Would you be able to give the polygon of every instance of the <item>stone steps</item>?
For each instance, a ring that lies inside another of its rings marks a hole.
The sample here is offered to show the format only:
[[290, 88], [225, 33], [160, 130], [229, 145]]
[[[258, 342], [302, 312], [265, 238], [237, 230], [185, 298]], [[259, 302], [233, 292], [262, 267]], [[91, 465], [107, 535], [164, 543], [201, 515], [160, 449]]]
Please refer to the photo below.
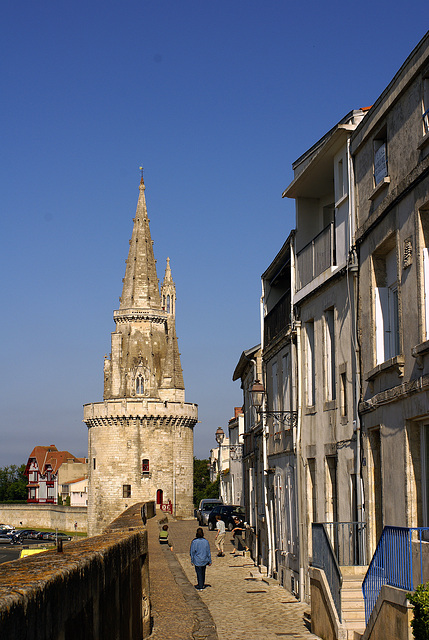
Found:
[[366, 571], [359, 567], [341, 567], [343, 578], [341, 597], [342, 619], [343, 626], [347, 629], [347, 636], [348, 640], [359, 640], [365, 629], [365, 611], [362, 590], [362, 584]]

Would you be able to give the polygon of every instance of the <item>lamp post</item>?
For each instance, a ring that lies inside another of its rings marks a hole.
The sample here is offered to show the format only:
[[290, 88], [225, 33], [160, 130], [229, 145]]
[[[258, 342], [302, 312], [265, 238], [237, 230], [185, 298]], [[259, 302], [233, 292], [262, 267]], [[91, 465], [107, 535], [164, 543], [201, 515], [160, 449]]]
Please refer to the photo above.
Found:
[[218, 427], [215, 434], [215, 438], [217, 443], [219, 447], [219, 455], [218, 460], [219, 472], [220, 476], [219, 477], [220, 480], [219, 485], [220, 497], [223, 501], [222, 480], [222, 444], [224, 440], [225, 434], [222, 428]]
[[276, 421], [285, 427], [286, 429], [290, 429], [296, 426], [297, 422], [297, 412], [288, 410], [281, 411], [277, 410], [263, 410], [264, 403], [265, 389], [263, 385], [259, 380], [255, 380], [251, 388], [252, 403], [259, 416], [271, 416]]
[[262, 440], [263, 458], [264, 480], [264, 507], [267, 526], [268, 550], [268, 575], [272, 576], [272, 568], [274, 565], [274, 526], [272, 510], [269, 499], [269, 474], [273, 472], [268, 465], [268, 454], [267, 447], [269, 432], [266, 418], [269, 417], [274, 421], [281, 425], [287, 430], [293, 429], [297, 424], [297, 412], [288, 410], [284, 411], [272, 410], [266, 410], [266, 394], [264, 386], [257, 378], [250, 389], [253, 406], [262, 422], [262, 426], [263, 436]]

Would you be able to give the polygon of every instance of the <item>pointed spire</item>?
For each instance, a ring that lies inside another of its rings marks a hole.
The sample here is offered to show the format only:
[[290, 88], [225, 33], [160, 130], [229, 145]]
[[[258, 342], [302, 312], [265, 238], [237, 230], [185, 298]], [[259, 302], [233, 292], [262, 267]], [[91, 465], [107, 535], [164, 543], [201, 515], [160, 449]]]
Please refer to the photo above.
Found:
[[162, 306], [164, 310], [173, 315], [175, 314], [176, 292], [175, 284], [172, 278], [171, 270], [170, 265], [170, 260], [171, 259], [167, 258], [167, 264], [164, 278], [163, 282], [161, 286], [161, 294]]
[[139, 188], [139, 195], [128, 257], [127, 261], [122, 294], [120, 305], [120, 309], [143, 308], [160, 309], [160, 300], [157, 275], [149, 224], [145, 195], [145, 187], [142, 168], [142, 173]]
[[170, 259], [171, 258], [167, 257], [167, 262], [163, 285], [164, 286], [168, 284], [172, 284], [174, 287], [174, 282], [173, 282], [170, 264]]

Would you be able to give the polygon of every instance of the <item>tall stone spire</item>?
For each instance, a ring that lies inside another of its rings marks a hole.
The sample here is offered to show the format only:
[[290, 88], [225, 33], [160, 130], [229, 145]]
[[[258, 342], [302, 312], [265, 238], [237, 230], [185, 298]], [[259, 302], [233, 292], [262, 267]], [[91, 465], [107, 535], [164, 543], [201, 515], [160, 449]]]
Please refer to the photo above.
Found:
[[176, 294], [168, 258], [166, 273], [162, 288], [162, 296], [165, 301], [162, 305], [145, 198], [145, 186], [142, 176], [139, 188], [139, 195], [123, 285], [123, 290], [119, 310], [114, 311], [114, 320], [117, 328], [112, 334], [111, 356], [104, 359], [104, 399], [132, 397], [154, 398], [179, 401], [184, 400], [184, 385], [175, 327], [175, 308]]
[[124, 279], [122, 295], [120, 301], [120, 309], [135, 309], [139, 308], [160, 309], [159, 285], [156, 270], [156, 262], [154, 256], [145, 197], [145, 187], [142, 175], [139, 190], [139, 195], [131, 240]]
[[185, 402], [185, 391], [175, 328], [176, 292], [168, 259], [166, 272], [162, 287], [162, 297], [169, 296], [169, 309], [161, 303], [145, 199], [145, 186], [142, 178], [119, 309], [113, 312], [115, 330], [111, 335], [111, 355], [104, 360], [104, 401], [87, 404], [84, 408], [84, 420], [88, 428], [89, 487], [88, 508], [88, 525], [90, 535], [101, 532], [111, 521], [132, 504], [150, 501], [168, 507], [174, 517], [190, 517], [193, 512], [193, 429], [198, 419], [198, 405]]

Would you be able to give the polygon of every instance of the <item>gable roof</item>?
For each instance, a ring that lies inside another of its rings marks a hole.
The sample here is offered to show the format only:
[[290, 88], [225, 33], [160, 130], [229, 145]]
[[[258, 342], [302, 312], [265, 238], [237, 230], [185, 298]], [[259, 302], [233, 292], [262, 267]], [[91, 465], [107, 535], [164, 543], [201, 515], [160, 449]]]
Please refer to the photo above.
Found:
[[32, 459], [35, 459], [39, 472], [43, 475], [45, 474], [48, 466], [50, 466], [54, 474], [58, 471], [59, 467], [65, 462], [69, 461], [82, 463], [83, 459], [76, 458], [74, 455], [67, 451], [58, 451], [55, 445], [51, 445], [47, 446], [36, 446], [30, 455], [27, 464], [25, 473], [28, 475], [28, 470]]

